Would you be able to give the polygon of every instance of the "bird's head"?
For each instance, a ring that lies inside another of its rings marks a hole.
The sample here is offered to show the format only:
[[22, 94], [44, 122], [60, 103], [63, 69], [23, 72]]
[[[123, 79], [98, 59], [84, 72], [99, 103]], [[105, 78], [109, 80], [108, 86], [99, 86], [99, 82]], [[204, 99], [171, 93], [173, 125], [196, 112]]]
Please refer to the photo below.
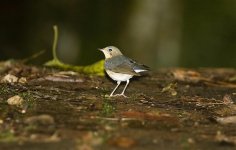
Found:
[[114, 46], [110, 46], [100, 49], [99, 50], [103, 52], [105, 56], [106, 60], [108, 58], [113, 58], [111, 57], [122, 55], [121, 51], [116, 47]]

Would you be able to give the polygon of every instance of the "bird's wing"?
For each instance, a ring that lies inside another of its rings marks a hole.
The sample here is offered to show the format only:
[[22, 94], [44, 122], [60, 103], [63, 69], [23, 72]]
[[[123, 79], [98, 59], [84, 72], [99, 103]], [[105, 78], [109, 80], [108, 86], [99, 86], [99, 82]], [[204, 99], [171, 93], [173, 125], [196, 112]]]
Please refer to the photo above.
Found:
[[107, 59], [105, 62], [105, 68], [111, 71], [118, 73], [130, 74], [131, 75], [140, 76], [141, 74], [139, 73], [146, 71], [150, 70], [149, 69], [147, 66], [140, 64], [133, 60], [129, 58], [122, 55], [121, 56], [117, 56], [112, 58], [113, 59]]
[[109, 69], [110, 70], [114, 72], [119, 73], [128, 74], [136, 76], [140, 76], [140, 74], [134, 71], [134, 70], [129, 64], [125, 63], [122, 63], [118, 65]]
[[141, 64], [137, 62], [136, 61], [129, 58], [126, 59], [128, 62], [132, 67], [135, 72], [138, 73], [149, 71], [150, 69], [148, 66]]

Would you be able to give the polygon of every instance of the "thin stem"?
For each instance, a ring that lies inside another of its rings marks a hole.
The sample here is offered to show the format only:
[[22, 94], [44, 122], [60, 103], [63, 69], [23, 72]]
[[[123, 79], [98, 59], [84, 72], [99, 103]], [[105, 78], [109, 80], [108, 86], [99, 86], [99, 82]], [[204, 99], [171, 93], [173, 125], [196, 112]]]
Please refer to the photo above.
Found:
[[53, 50], [53, 59], [58, 60], [58, 58], [56, 54], [57, 45], [58, 41], [58, 29], [57, 25], [55, 25], [53, 26], [54, 34], [54, 38], [52, 50]]

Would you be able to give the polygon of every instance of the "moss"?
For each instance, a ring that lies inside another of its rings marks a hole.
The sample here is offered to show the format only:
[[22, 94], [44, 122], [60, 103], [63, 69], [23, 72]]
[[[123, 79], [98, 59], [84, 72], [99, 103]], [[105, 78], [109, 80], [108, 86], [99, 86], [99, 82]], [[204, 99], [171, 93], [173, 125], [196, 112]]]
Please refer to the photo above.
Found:
[[81, 73], [92, 75], [104, 76], [104, 60], [99, 60], [101, 61], [96, 62], [93, 64], [85, 66], [75, 66], [67, 64], [64, 63], [59, 60], [57, 56], [56, 52], [58, 37], [58, 30], [57, 26], [55, 26], [53, 27], [54, 31], [54, 39], [52, 51], [53, 55], [53, 59], [45, 63], [44, 65], [48, 67], [52, 67], [59, 68], [65, 70], [72, 70]]
[[25, 110], [29, 108], [33, 108], [35, 105], [36, 104], [35, 99], [32, 94], [28, 91], [27, 92], [19, 93], [19, 96], [23, 98], [24, 101], [23, 102], [22, 108]]
[[116, 108], [115, 108], [109, 100], [109, 99], [104, 98], [102, 106], [102, 115], [105, 116], [111, 116], [114, 112]]
[[15, 137], [13, 132], [9, 130], [5, 130], [7, 131], [2, 131], [0, 134], [0, 141], [3, 142], [12, 142], [17, 140], [16, 137]]

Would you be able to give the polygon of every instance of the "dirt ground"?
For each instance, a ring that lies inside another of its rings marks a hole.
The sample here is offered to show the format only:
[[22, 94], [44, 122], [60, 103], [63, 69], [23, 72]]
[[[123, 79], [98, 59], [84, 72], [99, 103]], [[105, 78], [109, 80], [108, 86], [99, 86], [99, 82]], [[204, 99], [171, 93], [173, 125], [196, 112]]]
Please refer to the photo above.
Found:
[[[119, 97], [109, 97], [110, 92], [112, 91], [116, 84], [106, 77], [102, 77], [79, 74], [74, 72], [25, 65], [21, 64], [7, 65], [2, 62], [0, 68], [0, 149], [8, 150], [19, 150], [23, 149], [36, 150], [66, 150], [118, 149], [153, 150], [193, 149], [204, 150], [212, 149], [216, 150], [221, 149], [236, 149], [236, 70], [232, 69], [214, 69], [210, 68], [200, 69], [185, 69], [181, 68], [163, 69], [151, 73], [143, 77], [133, 79], [127, 89], [126, 94], [129, 98]], [[124, 85], [123, 83], [121, 87], [117, 92], [120, 93]]]

